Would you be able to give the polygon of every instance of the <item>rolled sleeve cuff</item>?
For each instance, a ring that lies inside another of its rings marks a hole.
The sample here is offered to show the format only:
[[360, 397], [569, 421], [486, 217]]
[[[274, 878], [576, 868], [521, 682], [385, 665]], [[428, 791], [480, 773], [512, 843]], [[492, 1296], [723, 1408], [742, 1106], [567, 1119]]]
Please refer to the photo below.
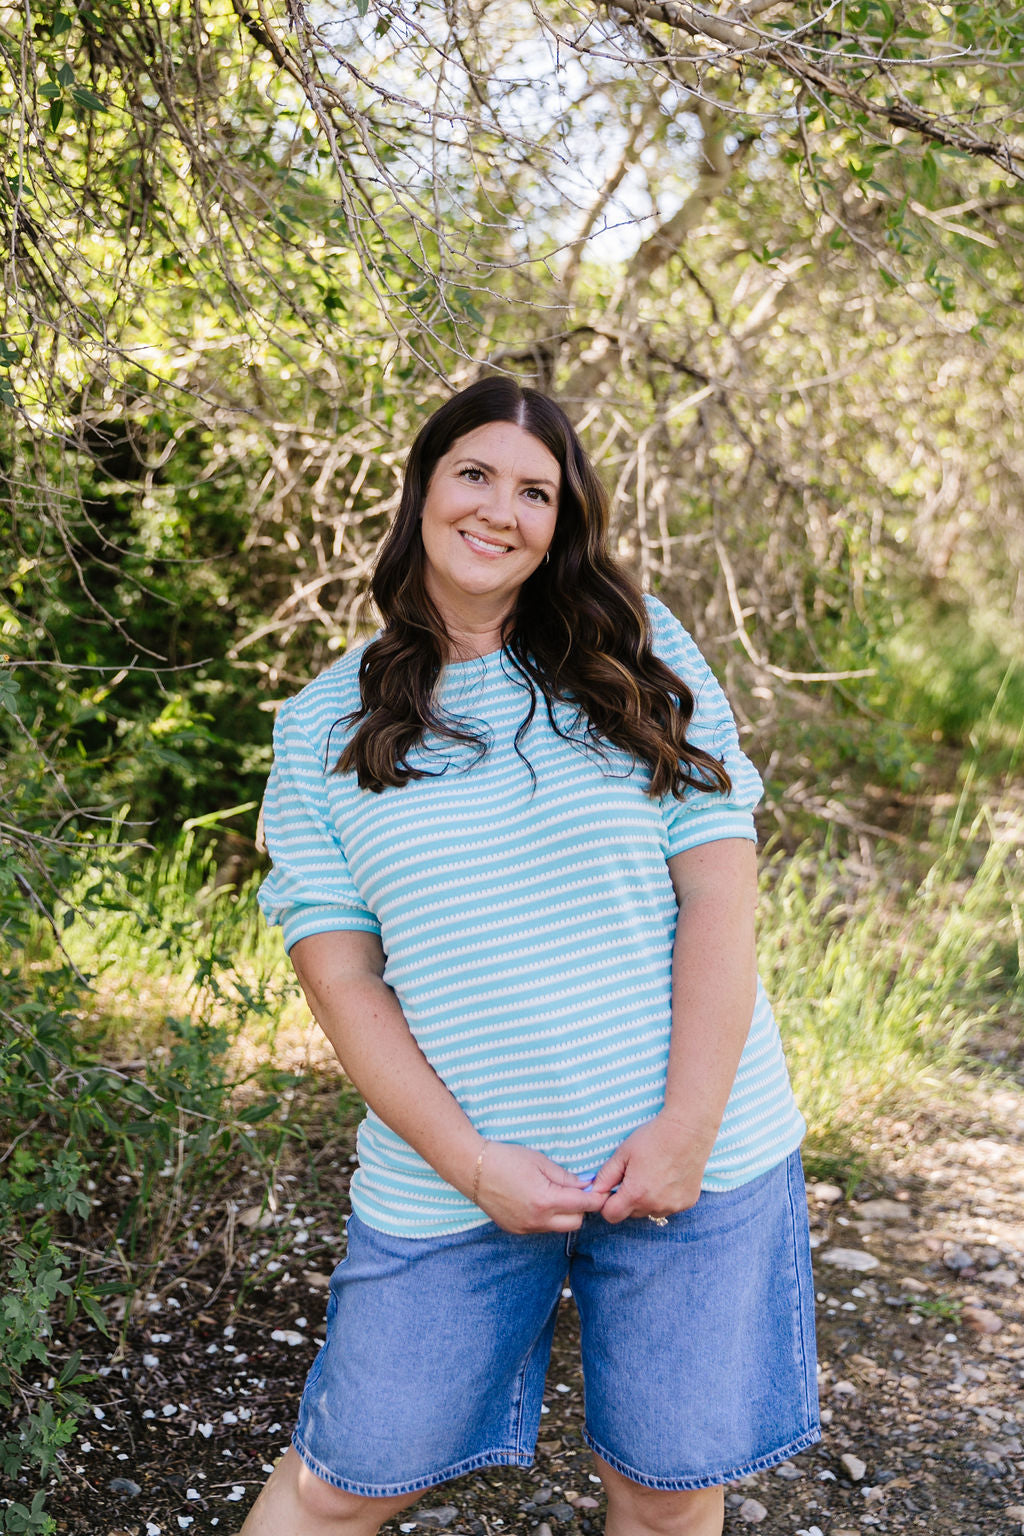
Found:
[[274, 914], [274, 918], [282, 927], [285, 951], [289, 951], [300, 939], [324, 932], [359, 931], [378, 935], [382, 932], [379, 922], [369, 913], [355, 909], [329, 905], [305, 905]]
[[749, 809], [715, 801], [716, 797], [708, 795], [706, 799], [712, 803], [689, 806], [686, 813], [670, 831], [668, 842], [668, 857], [713, 841], [737, 838], [757, 842], [757, 835], [753, 814]]

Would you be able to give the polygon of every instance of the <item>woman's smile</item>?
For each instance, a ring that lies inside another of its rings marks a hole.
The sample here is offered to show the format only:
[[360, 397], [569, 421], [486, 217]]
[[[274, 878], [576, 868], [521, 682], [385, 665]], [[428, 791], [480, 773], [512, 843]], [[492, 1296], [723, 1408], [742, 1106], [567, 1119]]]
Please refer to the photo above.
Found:
[[467, 530], [459, 530], [461, 536], [471, 548], [487, 556], [492, 557], [505, 554], [511, 552], [512, 546], [504, 543], [500, 543], [483, 535]]

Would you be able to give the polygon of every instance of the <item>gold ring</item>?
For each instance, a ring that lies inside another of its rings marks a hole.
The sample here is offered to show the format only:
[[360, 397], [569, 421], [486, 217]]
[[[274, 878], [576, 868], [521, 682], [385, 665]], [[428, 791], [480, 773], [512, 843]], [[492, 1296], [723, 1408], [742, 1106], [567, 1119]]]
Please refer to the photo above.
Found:
[[659, 1226], [664, 1226], [668, 1225], [668, 1218], [661, 1216], [649, 1215], [648, 1220]]

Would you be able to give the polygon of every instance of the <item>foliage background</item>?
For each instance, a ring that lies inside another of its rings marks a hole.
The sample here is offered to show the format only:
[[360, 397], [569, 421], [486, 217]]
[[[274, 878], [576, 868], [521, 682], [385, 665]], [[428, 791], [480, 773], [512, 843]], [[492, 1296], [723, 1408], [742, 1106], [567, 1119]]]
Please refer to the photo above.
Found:
[[[815, 1037], [800, 996], [860, 997], [881, 945], [893, 952], [867, 1053], [906, 1083], [913, 1053], [960, 1041], [994, 1010], [1018, 1019], [1023, 585], [1021, 18], [1011, 4], [765, 3], [360, 0], [347, 4], [77, 0], [40, 9], [2, 4], [0, 218], [5, 234], [0, 443], [2, 484], [0, 915], [5, 953], [2, 1112], [12, 1131], [0, 1178], [10, 1337], [0, 1383], [15, 1416], [3, 1452], [8, 1476], [48, 1475], [73, 1431], [79, 1359], [60, 1339], [82, 1314], [112, 1317], [179, 1225], [188, 1190], [238, 1158], [280, 1156], [281, 1084], [238, 1065], [231, 1044], [282, 1006], [277, 962], [238, 930], [275, 705], [373, 624], [360, 598], [415, 427], [448, 391], [495, 367], [561, 396], [612, 490], [617, 549], [692, 627], [726, 685], [768, 785], [765, 834], [802, 859], [771, 884], [768, 947], [824, 1151], [841, 1158], [880, 1103], [877, 1079], [842, 1054], [862, 1017]], [[901, 991], [900, 955], [927, 956], [938, 925], [936, 993]], [[8, 1502], [7, 1529], [46, 1529], [41, 1486]], [[151, 1231], [146, 1200], [169, 1165], [176, 1192]], [[113, 1237], [125, 1256], [116, 1273], [83, 1259]], [[100, 1197], [115, 1173], [136, 1156], [120, 1199]], [[170, 1015], [139, 1006], [148, 989], [174, 996]], [[155, 1065], [125, 1068], [142, 1036]]]

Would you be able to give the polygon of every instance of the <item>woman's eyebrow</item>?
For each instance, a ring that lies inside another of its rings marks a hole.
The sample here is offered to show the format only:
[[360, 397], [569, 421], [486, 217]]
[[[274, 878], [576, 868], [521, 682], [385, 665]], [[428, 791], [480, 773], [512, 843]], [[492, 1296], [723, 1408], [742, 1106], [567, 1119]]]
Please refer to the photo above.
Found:
[[[456, 465], [472, 464], [491, 474], [498, 473], [497, 469], [477, 456], [468, 456], [456, 461]], [[557, 483], [545, 476], [520, 476], [521, 481], [534, 485], [546, 485], [557, 490]]]

